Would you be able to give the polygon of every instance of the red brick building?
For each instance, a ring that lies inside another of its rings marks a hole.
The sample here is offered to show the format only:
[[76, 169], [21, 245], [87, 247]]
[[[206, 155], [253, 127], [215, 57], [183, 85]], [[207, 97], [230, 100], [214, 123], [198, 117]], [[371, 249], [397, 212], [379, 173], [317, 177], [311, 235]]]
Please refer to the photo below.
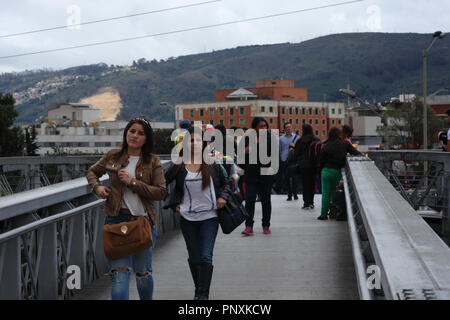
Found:
[[332, 102], [313, 102], [307, 101], [307, 88], [295, 88], [293, 80], [265, 80], [256, 82], [256, 88], [246, 88], [217, 90], [213, 93], [215, 98], [213, 102], [180, 104], [175, 106], [177, 122], [183, 119], [187, 119], [193, 122], [200, 121], [204, 124], [216, 125], [220, 123], [227, 128], [235, 127], [250, 128], [252, 119], [257, 116], [264, 117], [268, 122], [271, 129], [283, 129], [284, 123], [291, 123], [294, 132], [301, 133], [302, 124], [306, 123], [311, 124], [316, 135], [321, 139], [325, 139], [328, 131], [332, 126], [340, 126], [344, 124], [345, 116], [344, 104]]

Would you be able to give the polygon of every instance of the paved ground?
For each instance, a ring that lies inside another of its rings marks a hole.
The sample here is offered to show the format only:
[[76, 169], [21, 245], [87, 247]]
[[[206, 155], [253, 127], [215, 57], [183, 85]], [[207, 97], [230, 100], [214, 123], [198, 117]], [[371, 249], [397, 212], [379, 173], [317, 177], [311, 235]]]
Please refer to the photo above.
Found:
[[[261, 206], [257, 202], [255, 217], [255, 235], [250, 237], [241, 236], [242, 226], [228, 236], [219, 231], [214, 253], [214, 272], [211, 287], [210, 299], [222, 300], [233, 299], [241, 300], [254, 299], [266, 299], [271, 300], [286, 299], [290, 300], [311, 299], [358, 299], [358, 295], [347, 223], [333, 220], [321, 221], [316, 219], [320, 210], [320, 195], [315, 198], [316, 206], [314, 210], [305, 211], [300, 209], [302, 200], [287, 202], [285, 195], [272, 195], [272, 235], [263, 235], [261, 225]], [[187, 253], [181, 232], [171, 232], [159, 238], [154, 253], [153, 264], [155, 283], [154, 300], [193, 299], [193, 285], [187, 261]], [[110, 279], [105, 275], [94, 284], [78, 293], [74, 298], [92, 300], [109, 299]], [[132, 281], [130, 292], [131, 299], [138, 299], [135, 283]]]

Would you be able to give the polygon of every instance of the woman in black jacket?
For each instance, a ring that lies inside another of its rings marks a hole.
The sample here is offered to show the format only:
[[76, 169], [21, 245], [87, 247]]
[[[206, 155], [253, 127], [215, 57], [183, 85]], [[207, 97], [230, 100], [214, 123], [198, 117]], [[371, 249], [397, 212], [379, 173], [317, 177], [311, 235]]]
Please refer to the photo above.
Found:
[[[208, 165], [201, 156], [207, 145], [203, 140], [201, 133], [194, 132], [194, 128], [191, 128], [185, 138], [191, 140], [191, 159], [178, 165], [173, 164], [167, 171], [165, 175], [167, 185], [174, 180], [176, 181], [175, 188], [170, 194], [169, 200], [165, 208], [171, 208], [175, 211], [180, 213], [180, 226], [188, 251], [188, 261], [195, 286], [195, 300], [208, 300], [213, 270], [212, 259], [214, 246], [218, 230], [218, 220], [216, 210], [221, 208], [226, 204], [231, 186], [231, 181], [228, 177], [224, 168], [219, 164]], [[195, 152], [201, 152], [200, 157], [195, 157]], [[195, 159], [201, 159], [198, 163]]]
[[308, 124], [304, 124], [302, 127], [302, 137], [296, 142], [294, 154], [295, 158], [299, 164], [301, 171], [302, 176], [303, 200], [304, 203], [302, 209], [314, 209], [314, 202], [315, 186], [317, 170], [318, 163], [311, 159], [309, 155], [309, 150], [312, 143], [320, 140], [314, 136], [313, 132], [313, 128]]
[[320, 220], [327, 220], [327, 216], [330, 204], [332, 194], [335, 190], [341, 179], [342, 179], [341, 170], [345, 166], [347, 153], [354, 155], [363, 155], [353, 147], [351, 143], [341, 138], [342, 133], [340, 129], [336, 127], [332, 127], [329, 132], [329, 137], [322, 149], [320, 156], [321, 179], [322, 189], [322, 198], [321, 215], [317, 218]]

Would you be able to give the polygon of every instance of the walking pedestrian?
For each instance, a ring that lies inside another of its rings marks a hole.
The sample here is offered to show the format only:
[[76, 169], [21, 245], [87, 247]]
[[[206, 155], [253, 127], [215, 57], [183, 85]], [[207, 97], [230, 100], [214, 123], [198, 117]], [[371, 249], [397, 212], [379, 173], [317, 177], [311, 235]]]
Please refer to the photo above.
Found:
[[[271, 161], [267, 164], [262, 164], [259, 151], [262, 146], [260, 142], [262, 135], [266, 135], [266, 147], [268, 157], [271, 157], [271, 133], [267, 121], [261, 117], [255, 117], [252, 122], [252, 133], [256, 134], [256, 145], [250, 144], [250, 139], [249, 135], [244, 136], [240, 143], [244, 143], [245, 153], [244, 165], [239, 158], [237, 163], [245, 170], [245, 208], [249, 216], [245, 223], [246, 227], [241, 233], [248, 236], [254, 235], [253, 229], [255, 206], [256, 201], [258, 196], [261, 202], [262, 210], [262, 226], [264, 234], [271, 234], [270, 225], [272, 207], [271, 204], [271, 193], [274, 176], [274, 171], [271, 167]], [[254, 164], [250, 163], [250, 153], [255, 156], [256, 160]], [[269, 174], [265, 175], [261, 174], [262, 167], [267, 169]]]
[[299, 139], [299, 137], [296, 133], [292, 133], [292, 125], [289, 123], [285, 123], [284, 128], [285, 134], [279, 138], [280, 158], [280, 168], [278, 177], [278, 185], [280, 186], [284, 184], [288, 195], [287, 201], [291, 201], [293, 196], [294, 200], [298, 200], [297, 191], [297, 177], [294, 175], [287, 175], [288, 162], [287, 162], [289, 151], [294, 150], [295, 144]]
[[332, 127], [329, 132], [327, 142], [323, 147], [320, 156], [321, 181], [322, 187], [322, 196], [321, 213], [318, 219], [321, 220], [328, 220], [327, 216], [330, 204], [332, 194], [335, 190], [342, 178], [341, 169], [345, 166], [347, 153], [354, 155], [363, 155], [358, 151], [349, 143], [341, 138], [342, 133], [340, 129], [336, 127]]
[[[224, 206], [228, 198], [231, 187], [231, 181], [228, 177], [224, 168], [219, 164], [208, 165], [201, 155], [207, 147], [207, 143], [203, 141], [202, 134], [191, 128], [189, 132], [190, 136], [190, 160], [177, 165], [172, 164], [166, 172], [167, 185], [175, 179], [175, 186], [164, 208], [171, 208], [175, 211], [180, 213], [180, 226], [186, 245], [188, 253], [188, 262], [195, 287], [194, 300], [208, 300], [213, 270], [213, 252], [219, 224], [216, 210]], [[194, 153], [201, 152], [200, 156]]]
[[295, 146], [295, 158], [298, 162], [302, 173], [303, 205], [302, 209], [314, 209], [314, 199], [316, 180], [317, 170], [318, 164], [316, 159], [310, 156], [311, 149], [310, 151], [311, 144], [321, 140], [314, 136], [312, 125], [306, 124], [302, 125], [302, 136], [297, 142]]
[[[164, 199], [166, 192], [165, 178], [159, 157], [153, 154], [153, 132], [150, 124], [143, 116], [130, 120], [124, 130], [122, 145], [121, 149], [111, 150], [89, 169], [86, 176], [92, 191], [102, 198], [106, 199], [104, 210], [106, 217], [105, 224], [115, 224], [132, 220], [139, 216], [146, 216], [151, 223], [153, 246], [140, 253], [115, 260], [108, 260], [109, 274], [111, 281], [111, 300], [129, 300], [129, 282], [131, 270], [135, 272], [137, 289], [141, 300], [152, 300], [154, 283], [152, 272], [152, 256], [157, 234], [157, 223], [153, 201]], [[98, 178], [106, 173], [109, 175], [110, 187], [102, 186]]]

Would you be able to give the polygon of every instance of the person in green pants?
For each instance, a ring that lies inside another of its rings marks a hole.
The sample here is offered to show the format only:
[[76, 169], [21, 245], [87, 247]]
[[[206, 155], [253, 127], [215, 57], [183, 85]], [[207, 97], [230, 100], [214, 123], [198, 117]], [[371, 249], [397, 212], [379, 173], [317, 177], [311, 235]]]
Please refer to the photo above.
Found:
[[347, 141], [342, 139], [342, 131], [337, 127], [332, 127], [329, 132], [327, 141], [324, 145], [320, 153], [319, 166], [321, 170], [322, 196], [321, 215], [317, 218], [320, 220], [327, 220], [329, 216], [327, 216], [330, 204], [332, 194], [342, 178], [341, 169], [345, 166], [347, 153], [354, 155], [363, 155], [354, 148], [352, 144]]

